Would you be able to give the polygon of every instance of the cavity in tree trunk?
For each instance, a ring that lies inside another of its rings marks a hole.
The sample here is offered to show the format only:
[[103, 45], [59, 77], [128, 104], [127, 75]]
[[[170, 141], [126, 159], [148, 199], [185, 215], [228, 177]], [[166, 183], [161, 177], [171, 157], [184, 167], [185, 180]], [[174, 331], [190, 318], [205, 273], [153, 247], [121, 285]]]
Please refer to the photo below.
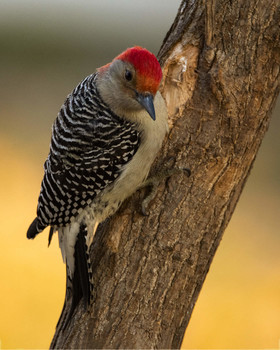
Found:
[[148, 217], [141, 216], [140, 209], [145, 190], [139, 191], [129, 199], [113, 217], [100, 226], [91, 251], [94, 279], [94, 302], [89, 312], [84, 312], [82, 302], [78, 305], [69, 327], [62, 333], [63, 320], [68, 307], [66, 302], [51, 348], [179, 348], [196, 301], [217, 248], [235, 207], [269, 123], [271, 112], [279, 92], [280, 80], [279, 70], [280, 60], [280, 4], [278, 0], [206, 0], [190, 0], [182, 2], [175, 20], [163, 43], [158, 56], [163, 69], [162, 93], [168, 105], [170, 133], [151, 171], [151, 176], [163, 168], [188, 167], [193, 174], [189, 178], [183, 174], [173, 176], [159, 186], [156, 197], [150, 205]]

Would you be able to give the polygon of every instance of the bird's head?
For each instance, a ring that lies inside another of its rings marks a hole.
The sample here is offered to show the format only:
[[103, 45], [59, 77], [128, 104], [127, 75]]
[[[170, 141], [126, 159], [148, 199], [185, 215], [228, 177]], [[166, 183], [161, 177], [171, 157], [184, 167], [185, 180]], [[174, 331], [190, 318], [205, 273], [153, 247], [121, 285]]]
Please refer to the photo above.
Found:
[[162, 77], [162, 73], [160, 65], [155, 56], [146, 49], [137, 46], [128, 49], [119, 55], [110, 63], [98, 69], [98, 88], [104, 101], [114, 110], [118, 113], [139, 111], [144, 108], [149, 114], [154, 121], [156, 117], [153, 102], [154, 97], [158, 90]]

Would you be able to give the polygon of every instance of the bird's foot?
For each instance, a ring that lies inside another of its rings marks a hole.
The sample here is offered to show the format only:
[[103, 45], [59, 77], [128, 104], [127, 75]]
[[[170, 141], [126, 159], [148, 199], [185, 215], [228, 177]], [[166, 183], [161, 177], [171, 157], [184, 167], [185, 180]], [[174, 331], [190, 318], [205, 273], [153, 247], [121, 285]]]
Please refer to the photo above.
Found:
[[187, 168], [174, 168], [172, 169], [165, 169], [157, 174], [149, 178], [143, 183], [139, 189], [147, 187], [150, 187], [150, 193], [143, 199], [141, 209], [143, 215], [146, 216], [148, 215], [147, 209], [150, 203], [154, 198], [156, 194], [157, 189], [160, 182], [169, 178], [174, 175], [184, 173], [189, 177], [191, 175], [191, 171]]

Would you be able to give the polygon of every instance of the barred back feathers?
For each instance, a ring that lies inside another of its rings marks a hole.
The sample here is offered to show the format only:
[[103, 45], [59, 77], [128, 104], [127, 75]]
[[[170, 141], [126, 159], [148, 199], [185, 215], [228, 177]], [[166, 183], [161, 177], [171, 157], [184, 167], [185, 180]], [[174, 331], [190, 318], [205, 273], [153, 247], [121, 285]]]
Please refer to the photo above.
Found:
[[37, 211], [36, 227], [32, 227], [32, 231], [27, 236], [34, 236], [50, 225], [56, 228], [67, 225], [71, 219], [81, 213], [84, 208], [90, 205], [99, 193], [119, 176], [123, 167], [133, 156], [139, 147], [140, 139], [140, 133], [132, 123], [118, 117], [102, 101], [96, 89], [96, 73], [83, 80], [67, 98], [53, 125], [50, 153], [44, 165], [45, 174], [42, 182]]

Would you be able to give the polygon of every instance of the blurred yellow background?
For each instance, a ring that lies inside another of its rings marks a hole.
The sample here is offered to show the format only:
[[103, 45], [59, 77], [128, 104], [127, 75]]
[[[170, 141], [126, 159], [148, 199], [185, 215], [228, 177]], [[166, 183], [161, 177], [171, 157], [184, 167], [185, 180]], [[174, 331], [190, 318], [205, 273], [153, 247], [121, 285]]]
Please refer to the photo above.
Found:
[[[0, 348], [48, 348], [63, 304], [65, 289], [65, 270], [56, 238], [47, 249], [47, 232], [42, 233], [33, 242], [26, 239], [26, 230], [34, 218], [43, 170], [43, 163], [48, 153], [52, 123], [67, 94], [76, 86], [79, 81], [129, 46], [141, 45], [156, 53], [176, 14], [180, 1], [161, 0], [134, 2], [127, 0], [101, 2], [93, 0], [47, 0], [1, 0], [0, 5], [0, 153], [1, 157], [0, 178], [0, 231], [1, 254], [0, 259]], [[280, 103], [278, 103], [271, 125], [258, 155], [254, 168], [215, 258], [192, 316], [183, 344], [183, 349], [196, 348], [277, 348], [280, 337], [280, 238], [279, 234], [280, 214], [280, 162], [279, 157]]]

